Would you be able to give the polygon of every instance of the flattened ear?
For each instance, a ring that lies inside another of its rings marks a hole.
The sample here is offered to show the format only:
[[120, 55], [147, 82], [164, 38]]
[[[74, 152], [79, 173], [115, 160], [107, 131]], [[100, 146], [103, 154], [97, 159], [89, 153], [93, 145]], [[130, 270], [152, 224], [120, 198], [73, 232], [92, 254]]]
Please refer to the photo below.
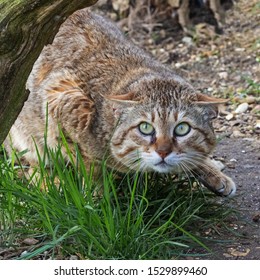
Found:
[[197, 96], [198, 100], [193, 103], [204, 105], [202, 104], [208, 105], [206, 104], [211, 105], [217, 104], [216, 105], [225, 103], [229, 101], [229, 99], [216, 98], [216, 97], [209, 96], [202, 94], [198, 93], [200, 94], [197, 94]]
[[130, 92], [129, 93], [120, 95], [114, 95], [104, 96], [105, 99], [109, 101], [108, 102], [112, 103], [112, 107], [114, 115], [116, 118], [120, 118], [121, 115], [124, 110], [132, 110], [130, 109], [134, 107], [133, 106], [139, 103], [140, 103], [140, 99], [137, 99], [134, 93]]
[[119, 95], [109, 95], [105, 97], [107, 99], [113, 101], [117, 103], [125, 104], [129, 103], [127, 104], [136, 104], [140, 102], [140, 99], [137, 98], [133, 92], [130, 92], [125, 94]]
[[196, 104], [204, 106], [206, 111], [205, 117], [208, 118], [213, 119], [217, 117], [218, 113], [218, 106], [224, 103], [228, 102], [228, 99], [223, 99], [209, 96], [201, 94], [197, 94], [197, 96], [198, 100], [193, 102]]

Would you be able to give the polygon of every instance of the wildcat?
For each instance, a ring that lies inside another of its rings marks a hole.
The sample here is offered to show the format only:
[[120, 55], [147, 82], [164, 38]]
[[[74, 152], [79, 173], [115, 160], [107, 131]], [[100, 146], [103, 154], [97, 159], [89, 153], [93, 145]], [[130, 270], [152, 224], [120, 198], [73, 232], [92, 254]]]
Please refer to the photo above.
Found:
[[114, 23], [84, 8], [70, 16], [61, 27], [52, 44], [45, 47], [35, 64], [27, 82], [27, 87], [30, 91], [30, 95], [13, 127], [11, 128], [10, 135], [5, 141], [6, 148], [10, 151], [12, 147], [19, 151], [28, 150], [24, 157], [32, 166], [37, 164], [36, 144], [40, 154], [43, 154], [46, 113], [48, 111], [48, 130], [47, 141], [49, 147], [56, 148], [60, 133], [58, 127], [58, 123], [66, 136], [68, 143], [77, 143], [87, 167], [93, 162], [100, 162], [107, 153], [107, 165], [121, 172], [138, 171], [152, 171], [162, 173], [177, 173], [182, 172], [196, 176], [210, 189], [217, 194], [227, 196], [234, 195], [236, 188], [234, 182], [217, 168], [209, 158], [209, 154], [213, 151], [216, 142], [211, 122], [216, 115], [217, 104], [226, 101], [197, 93], [190, 84], [167, 67], [158, 62], [128, 40], [124, 36]]

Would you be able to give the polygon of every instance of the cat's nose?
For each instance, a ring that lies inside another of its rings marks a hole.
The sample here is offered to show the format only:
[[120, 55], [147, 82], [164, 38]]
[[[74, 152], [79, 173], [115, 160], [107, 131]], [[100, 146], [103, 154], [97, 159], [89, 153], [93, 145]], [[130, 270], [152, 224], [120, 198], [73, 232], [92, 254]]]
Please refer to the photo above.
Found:
[[171, 152], [171, 147], [169, 146], [162, 146], [164, 147], [159, 147], [161, 148], [156, 149], [156, 151], [160, 156], [162, 159], [166, 158]]

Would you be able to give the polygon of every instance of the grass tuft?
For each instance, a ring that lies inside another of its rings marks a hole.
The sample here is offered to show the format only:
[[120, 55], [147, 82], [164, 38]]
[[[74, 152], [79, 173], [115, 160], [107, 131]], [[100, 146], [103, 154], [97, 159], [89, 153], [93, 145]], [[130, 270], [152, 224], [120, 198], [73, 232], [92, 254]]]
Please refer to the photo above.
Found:
[[[224, 223], [225, 219], [230, 216], [233, 211], [225, 204], [226, 200], [220, 199], [200, 186], [192, 177], [188, 180], [171, 176], [159, 176], [155, 174], [128, 174], [123, 176], [107, 168], [104, 160], [102, 164], [102, 179], [96, 181], [93, 175], [95, 166], [88, 173], [81, 156], [76, 147], [76, 160], [74, 160], [69, 148], [63, 138], [63, 146], [66, 150], [70, 163], [63, 156], [60, 147], [55, 150], [46, 148], [45, 155], [39, 158], [39, 168], [29, 175], [26, 168], [18, 159], [22, 156], [14, 153], [12, 157], [8, 159], [2, 148], [0, 159], [0, 248], [16, 248], [18, 254], [12, 258], [27, 259], [58, 258], [67, 259], [72, 255], [76, 255], [80, 259], [167, 259], [184, 257], [195, 247], [201, 247], [205, 253], [210, 253], [210, 249], [206, 246], [203, 238], [198, 235], [206, 229]], [[36, 239], [38, 243], [30, 246], [21, 253], [21, 240], [28, 237]], [[52, 163], [47, 169], [46, 161]]]

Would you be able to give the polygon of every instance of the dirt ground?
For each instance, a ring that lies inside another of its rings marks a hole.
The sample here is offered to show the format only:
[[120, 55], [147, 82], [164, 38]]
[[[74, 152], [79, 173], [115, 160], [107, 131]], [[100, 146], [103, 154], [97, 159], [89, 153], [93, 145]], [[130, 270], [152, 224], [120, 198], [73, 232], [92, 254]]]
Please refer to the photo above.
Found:
[[237, 185], [237, 193], [233, 200], [229, 204], [239, 211], [239, 219], [233, 222], [231, 226], [233, 233], [227, 231], [221, 234], [216, 234], [214, 235], [220, 239], [230, 241], [226, 243], [218, 244], [213, 245], [212, 250], [216, 253], [209, 258], [222, 259], [255, 259], [260, 260], [260, 171], [260, 142], [253, 138], [239, 138], [235, 139], [231, 138], [225, 138], [220, 141], [215, 155], [222, 160], [226, 167], [224, 172], [233, 178]]
[[[199, 15], [195, 14], [192, 20], [196, 29], [196, 35], [192, 38], [184, 34], [181, 29], [168, 22], [150, 22], [150, 26], [141, 22], [131, 30], [134, 20], [131, 18], [129, 37], [136, 43], [145, 48], [161, 61], [172, 66], [179, 73], [190, 81], [198, 91], [218, 96], [230, 98], [230, 102], [220, 108], [219, 116], [215, 121], [214, 125], [219, 142], [214, 156], [224, 164], [226, 173], [233, 178], [237, 185], [237, 194], [230, 202], [231, 207], [239, 211], [239, 218], [230, 222], [230, 227], [233, 231], [211, 232], [209, 237], [227, 241], [211, 245], [214, 255], [206, 256], [205, 259], [260, 259], [260, 125], [259, 121], [260, 113], [260, 94], [259, 90], [260, 74], [260, 6], [257, 0], [250, 1], [241, 0], [233, 2], [233, 7], [226, 11], [226, 22], [222, 35], [216, 35], [213, 26], [198, 21]], [[122, 20], [119, 24], [127, 30], [129, 26], [129, 21]], [[111, 14], [106, 11], [106, 15]], [[116, 17], [112, 13], [112, 18]]]

